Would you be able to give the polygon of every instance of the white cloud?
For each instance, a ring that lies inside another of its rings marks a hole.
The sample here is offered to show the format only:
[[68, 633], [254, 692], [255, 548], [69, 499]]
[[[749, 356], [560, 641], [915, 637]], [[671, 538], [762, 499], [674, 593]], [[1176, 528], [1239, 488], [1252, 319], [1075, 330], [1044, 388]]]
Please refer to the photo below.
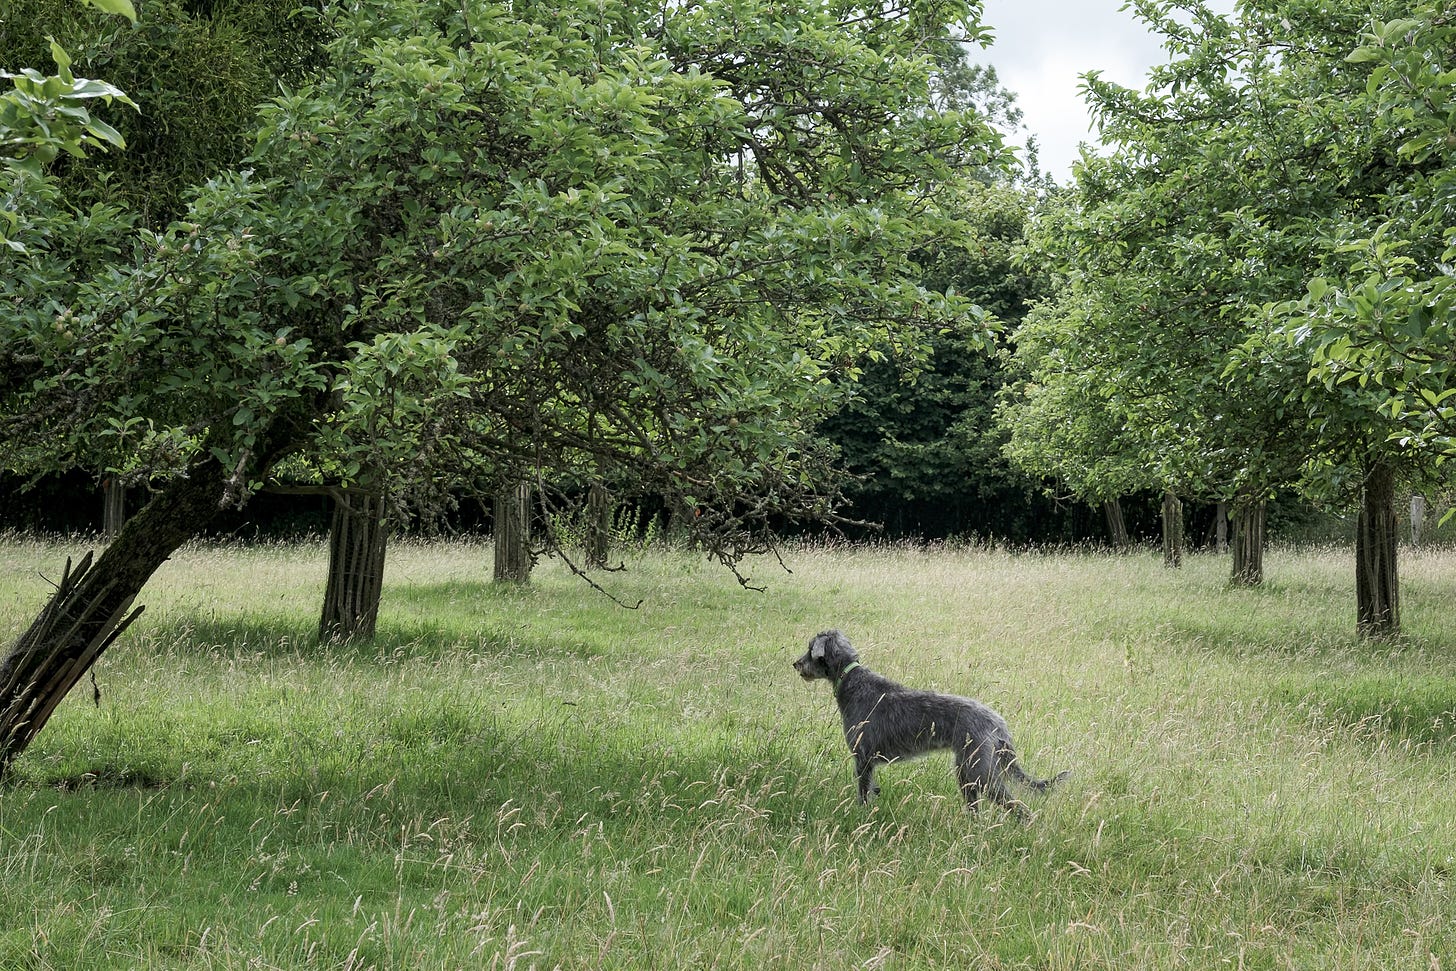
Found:
[[[996, 42], [988, 49], [972, 53], [973, 59], [995, 66], [1003, 86], [1016, 94], [1026, 128], [1039, 141], [1041, 166], [1061, 182], [1068, 181], [1079, 142], [1097, 142], [1086, 106], [1079, 93], [1082, 74], [1098, 69], [1105, 79], [1136, 88], [1145, 86], [1147, 69], [1167, 59], [1160, 42], [1130, 11], [1121, 9], [1122, 0], [985, 0], [983, 22], [991, 28]], [[1224, 13], [1232, 9], [1232, 0], [1218, 0], [1211, 5]]]

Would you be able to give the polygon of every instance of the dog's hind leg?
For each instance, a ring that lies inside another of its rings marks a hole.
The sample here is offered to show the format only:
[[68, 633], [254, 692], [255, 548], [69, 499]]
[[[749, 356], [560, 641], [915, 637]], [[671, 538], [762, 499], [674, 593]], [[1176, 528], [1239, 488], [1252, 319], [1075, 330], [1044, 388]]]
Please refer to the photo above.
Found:
[[989, 761], [981, 756], [981, 748], [972, 737], [967, 737], [964, 744], [956, 746], [953, 751], [957, 779], [959, 787], [969, 809], [975, 811], [984, 795], [995, 795], [995, 780]]

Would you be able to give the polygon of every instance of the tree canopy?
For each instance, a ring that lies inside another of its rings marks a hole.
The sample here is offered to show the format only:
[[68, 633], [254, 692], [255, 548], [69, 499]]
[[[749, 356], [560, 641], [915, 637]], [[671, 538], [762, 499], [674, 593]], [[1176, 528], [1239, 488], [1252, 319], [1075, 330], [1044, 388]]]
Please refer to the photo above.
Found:
[[915, 3], [890, 11], [825, 3], [647, 8], [631, 2], [520, 9], [494, 4], [368, 2], [338, 13], [325, 71], [265, 107], [249, 162], [198, 187], [183, 218], [165, 230], [124, 233], [113, 207], [80, 210], [40, 179], [12, 183], [14, 235], [33, 251], [6, 257], [0, 445], [8, 468], [112, 467], [156, 481], [208, 462], [225, 469], [226, 502], [239, 502], [285, 454], [327, 458], [345, 480], [376, 474], [427, 487], [457, 473], [592, 469], [700, 507], [728, 550], [744, 550], [773, 515], [823, 513], [828, 473], [806, 432], [836, 401], [831, 376], [856, 370], [867, 348], [921, 343], [921, 329], [964, 324], [975, 312], [965, 300], [925, 290], [909, 254], [962, 228], [936, 201], [960, 178], [1003, 161], [999, 140], [978, 115], [934, 106], [927, 43], [954, 25], [974, 35], [970, 5]]
[[1099, 435], [1069, 435], [1061, 462], [1093, 470], [1111, 450], [1127, 455], [1148, 486], [1217, 497], [1260, 496], [1292, 483], [1319, 500], [1344, 505], [1373, 488], [1389, 500], [1391, 475], [1407, 474], [1418, 447], [1445, 448], [1440, 428], [1448, 374], [1429, 340], [1443, 340], [1447, 197], [1444, 95], [1451, 80], [1439, 67], [1445, 17], [1438, 5], [1404, 17], [1394, 4], [1328, 4], [1293, 0], [1239, 4], [1233, 17], [1217, 16], [1203, 4], [1136, 0], [1135, 11], [1164, 37], [1170, 63], [1152, 73], [1146, 91], [1130, 91], [1089, 74], [1086, 89], [1110, 153], [1082, 159], [1075, 191], [1045, 224], [1044, 247], [1066, 272], [1064, 306], [1078, 313], [1049, 313], [1022, 347], [1032, 389], [1081, 387], [1088, 393], [1026, 399], [1054, 403], [1052, 419], [1036, 407], [1012, 412], [1042, 428], [1073, 428], [1097, 414], [1113, 419], [1116, 445], [1099, 444]]

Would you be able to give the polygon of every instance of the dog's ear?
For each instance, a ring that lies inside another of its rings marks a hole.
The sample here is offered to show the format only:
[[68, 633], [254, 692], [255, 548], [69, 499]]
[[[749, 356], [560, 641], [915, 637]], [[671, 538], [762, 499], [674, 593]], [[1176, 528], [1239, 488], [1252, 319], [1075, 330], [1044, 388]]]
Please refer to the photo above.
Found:
[[835, 658], [853, 650], [845, 636], [838, 629], [830, 629], [822, 632], [814, 638], [811, 644], [811, 657], [816, 660], [824, 660], [832, 654]]
[[830, 642], [830, 653], [835, 661], [846, 664], [857, 660], [857, 653], [847, 637], [837, 630], [827, 631], [824, 638]]

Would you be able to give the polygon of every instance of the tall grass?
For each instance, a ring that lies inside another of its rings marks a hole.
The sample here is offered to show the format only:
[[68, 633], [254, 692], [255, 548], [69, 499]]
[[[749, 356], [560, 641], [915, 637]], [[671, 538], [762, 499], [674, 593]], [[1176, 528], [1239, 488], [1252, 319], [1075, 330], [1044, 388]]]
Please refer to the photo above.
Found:
[[[1456, 554], [1412, 554], [1403, 562], [1405, 639], [1380, 645], [1355, 640], [1348, 552], [1274, 550], [1263, 589], [1229, 589], [1224, 560], [1200, 556], [1173, 572], [1151, 557], [954, 550], [800, 548], [779, 567], [755, 563], [763, 595], [682, 554], [644, 554], [604, 580], [625, 610], [548, 562], [525, 590], [488, 584], [489, 547], [456, 542], [392, 547], [378, 640], [320, 647], [311, 639], [326, 560], [317, 546], [194, 547], [173, 558], [146, 590], [147, 613], [98, 665], [99, 708], [86, 690], [67, 702], [0, 791], [0, 968], [1210, 968], [1436, 968], [1456, 965], [1449, 899], [1456, 860], [1456, 633], [1447, 624], [1456, 594]], [[867, 812], [854, 804], [851, 774], [827, 687], [800, 683], [788, 665], [814, 631], [843, 627], [875, 669], [909, 683], [981, 696], [1007, 714], [1032, 772], [1076, 771], [1029, 824], [960, 806], [946, 758], [884, 769], [880, 801]], [[13, 538], [0, 543], [0, 635], [14, 636], [40, 603], [66, 549]]]

